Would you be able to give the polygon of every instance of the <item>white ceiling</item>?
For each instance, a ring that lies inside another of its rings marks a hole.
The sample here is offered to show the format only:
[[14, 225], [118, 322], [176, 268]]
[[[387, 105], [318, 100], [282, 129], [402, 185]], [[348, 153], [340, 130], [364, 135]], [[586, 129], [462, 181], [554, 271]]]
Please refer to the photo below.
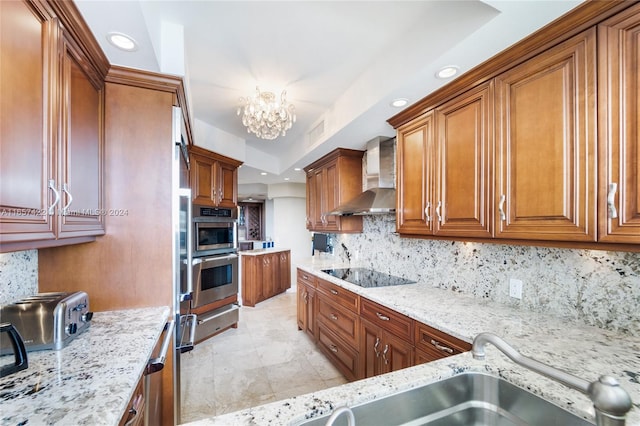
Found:
[[[436, 79], [434, 73], [444, 65], [455, 64], [465, 72], [576, 6], [582, 0], [528, 1], [473, 0], [469, 1], [200, 1], [76, 0], [79, 9], [112, 64], [184, 76], [189, 99], [195, 143], [244, 162], [239, 172], [239, 184], [255, 189], [255, 185], [305, 181], [303, 172], [296, 171], [337, 147], [364, 149], [367, 141], [379, 135], [392, 136], [395, 132], [385, 121], [400, 111], [390, 106], [391, 100], [400, 97], [415, 102], [449, 81]], [[240, 97], [252, 94], [257, 86], [278, 93], [286, 88], [288, 98], [296, 107], [297, 121], [287, 135], [272, 141], [258, 139], [247, 133], [236, 113]], [[106, 42], [106, 34], [112, 30], [133, 36], [139, 46], [135, 52], [122, 52]]]

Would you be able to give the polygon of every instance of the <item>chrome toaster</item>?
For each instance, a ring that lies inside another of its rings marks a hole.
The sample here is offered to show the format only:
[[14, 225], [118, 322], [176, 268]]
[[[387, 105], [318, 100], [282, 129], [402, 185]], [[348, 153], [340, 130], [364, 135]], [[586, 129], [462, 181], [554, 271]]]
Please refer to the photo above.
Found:
[[[89, 327], [93, 314], [89, 309], [89, 299], [87, 293], [81, 292], [41, 293], [23, 299], [17, 302], [0, 307], [0, 317], [3, 323], [12, 323], [21, 336], [27, 351], [33, 351], [50, 349], [59, 350], [65, 347], [77, 336]], [[2, 337], [7, 333], [2, 333], [0, 337], [0, 354], [13, 353], [12, 345], [8, 337]]]

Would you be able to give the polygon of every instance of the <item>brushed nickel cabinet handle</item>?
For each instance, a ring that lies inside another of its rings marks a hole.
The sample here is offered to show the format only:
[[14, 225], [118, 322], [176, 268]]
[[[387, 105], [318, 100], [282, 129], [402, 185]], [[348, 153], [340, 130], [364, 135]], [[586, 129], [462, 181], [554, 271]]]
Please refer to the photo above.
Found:
[[438, 222], [442, 222], [442, 218], [441, 211], [440, 211], [442, 206], [442, 202], [440, 201], [438, 201], [438, 203], [436, 207], [436, 213]]
[[431, 203], [432, 202], [427, 202], [427, 204], [424, 211], [425, 211], [425, 216], [426, 222], [431, 222], [432, 218], [430, 215]]
[[615, 196], [617, 189], [617, 183], [613, 183], [609, 184], [609, 191], [607, 195], [607, 203], [609, 215], [609, 218], [614, 219], [618, 217], [617, 208], [616, 210], [615, 203]]
[[380, 352], [378, 350], [378, 346], [379, 348], [380, 341], [379, 337], [376, 337], [376, 340], [374, 346], [374, 351], [377, 358], [380, 356]]
[[48, 185], [49, 189], [53, 191], [55, 196], [53, 203], [49, 206], [48, 213], [50, 216], [54, 214], [55, 207], [60, 201], [60, 193], [56, 190], [55, 185], [55, 180], [51, 179], [50, 179], [48, 183]]
[[331, 319], [335, 321], [339, 320], [338, 319], [338, 316], [333, 313], [331, 313], [330, 316]]
[[73, 198], [71, 193], [69, 192], [67, 183], [64, 183], [61, 188], [64, 193], [67, 194], [68, 200], [67, 204], [63, 207], [61, 215], [67, 215], [69, 207], [73, 201]]
[[330, 292], [334, 295], [338, 295], [339, 294], [338, 291], [331, 289], [330, 288]]
[[388, 363], [388, 358], [386, 357], [387, 351], [388, 353], [389, 348], [388, 344], [386, 344], [384, 349], [382, 353], [383, 359], [386, 366]]
[[499, 210], [500, 220], [504, 221], [506, 220], [506, 216], [504, 210], [504, 205], [506, 198], [506, 197], [503, 193], [500, 198], [499, 205]]
[[376, 312], [376, 316], [381, 320], [386, 321], [390, 321], [390, 319], [389, 317], [382, 314], [378, 312]]
[[329, 348], [332, 352], [336, 353], [338, 352], [338, 348], [335, 345], [331, 344], [330, 346], [329, 344]]
[[454, 353], [453, 349], [452, 349], [441, 344], [433, 339], [431, 339], [430, 343], [439, 350], [442, 351], [452, 354]]

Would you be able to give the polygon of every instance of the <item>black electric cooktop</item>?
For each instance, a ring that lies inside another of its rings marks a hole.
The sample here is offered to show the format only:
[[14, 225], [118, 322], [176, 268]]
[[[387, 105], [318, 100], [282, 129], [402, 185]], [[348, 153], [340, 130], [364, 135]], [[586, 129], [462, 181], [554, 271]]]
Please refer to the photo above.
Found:
[[338, 278], [361, 287], [378, 287], [402, 285], [416, 283], [414, 281], [365, 268], [343, 268], [339, 269], [326, 269], [321, 271]]

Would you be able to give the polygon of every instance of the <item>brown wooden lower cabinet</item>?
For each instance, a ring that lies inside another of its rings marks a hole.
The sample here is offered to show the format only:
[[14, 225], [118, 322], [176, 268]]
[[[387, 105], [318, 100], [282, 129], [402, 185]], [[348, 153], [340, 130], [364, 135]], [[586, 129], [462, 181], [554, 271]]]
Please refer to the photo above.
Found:
[[298, 329], [303, 330], [312, 338], [314, 342], [317, 340], [316, 310], [317, 312], [316, 303], [315, 277], [313, 275], [305, 273], [298, 269], [297, 276], [297, 313]]
[[242, 276], [242, 297], [243, 305], [252, 307], [256, 304], [271, 297], [284, 292], [291, 287], [290, 258], [290, 250], [275, 252], [266, 252], [262, 254], [253, 254], [249, 255], [241, 252]]
[[127, 406], [126, 412], [123, 415], [119, 423], [119, 426], [140, 426], [144, 425], [145, 400], [144, 389], [144, 377], [140, 379], [140, 380]]
[[351, 381], [361, 378], [359, 363], [359, 355], [358, 351], [344, 341], [322, 324], [318, 324], [318, 344], [319, 348], [342, 374]]
[[354, 348], [357, 348], [359, 344], [359, 323], [360, 319], [358, 314], [338, 305], [329, 302], [324, 295], [317, 296], [317, 322], [322, 325], [331, 330]]
[[412, 343], [398, 337], [381, 327], [372, 323], [365, 319], [361, 319], [361, 335], [360, 356], [364, 378], [386, 373], [409, 367], [414, 365], [414, 347]]
[[390, 372], [457, 354], [471, 350], [471, 344], [415, 320], [384, 306], [360, 296], [342, 287], [298, 269], [297, 273], [298, 297], [298, 328], [307, 332], [316, 343], [321, 351], [348, 380], [356, 380]]
[[431, 361], [471, 350], [472, 346], [470, 343], [461, 340], [441, 331], [422, 323], [416, 321], [415, 326], [415, 342], [416, 352], [421, 350], [421, 354], [428, 357], [426, 362]]

